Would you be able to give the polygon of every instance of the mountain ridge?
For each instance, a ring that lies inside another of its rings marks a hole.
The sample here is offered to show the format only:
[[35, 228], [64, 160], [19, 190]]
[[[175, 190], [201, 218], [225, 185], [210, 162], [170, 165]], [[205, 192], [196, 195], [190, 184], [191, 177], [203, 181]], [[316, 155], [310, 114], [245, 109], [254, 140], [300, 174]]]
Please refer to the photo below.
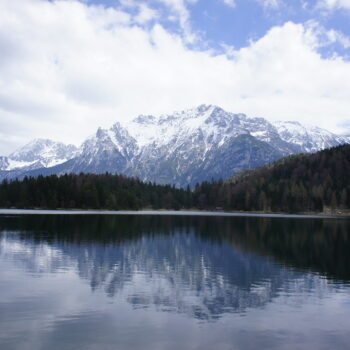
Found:
[[[8, 157], [0, 157], [0, 178], [12, 178], [16, 177], [85, 172], [94, 173], [112, 172], [138, 177], [144, 181], [173, 184], [180, 187], [188, 185], [192, 186], [201, 181], [230, 177], [241, 170], [257, 167], [291, 154], [308, 153], [350, 142], [350, 138], [338, 135], [317, 127], [308, 127], [293, 121], [272, 123], [263, 118], [252, 118], [241, 113], [237, 114], [225, 111], [220, 107], [212, 105], [201, 105], [194, 108], [159, 116], [141, 115], [130, 121], [114, 123], [109, 129], [99, 128], [95, 134], [86, 139], [78, 149], [70, 144], [64, 158], [62, 153], [64, 145], [57, 146], [57, 152], [51, 151], [51, 157], [45, 162], [40, 152], [36, 163], [27, 164], [21, 168], [10, 168], [7, 163], [16, 161], [16, 151]], [[51, 150], [55, 147], [51, 143]]]

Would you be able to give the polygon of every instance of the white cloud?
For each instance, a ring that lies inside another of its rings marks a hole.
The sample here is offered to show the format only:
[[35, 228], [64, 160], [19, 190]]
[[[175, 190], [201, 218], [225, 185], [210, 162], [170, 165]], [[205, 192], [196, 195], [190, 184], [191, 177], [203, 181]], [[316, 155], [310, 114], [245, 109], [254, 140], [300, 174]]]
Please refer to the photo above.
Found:
[[139, 24], [144, 24], [150, 21], [155, 20], [160, 17], [160, 14], [155, 9], [150, 7], [145, 3], [139, 1], [133, 0], [120, 0], [120, 5], [122, 10], [125, 9], [137, 9], [137, 14], [133, 17], [133, 21]]
[[171, 12], [170, 18], [174, 19], [174, 20], [179, 22], [179, 24], [183, 31], [183, 39], [189, 43], [194, 43], [197, 39], [196, 33], [193, 33], [190, 22], [190, 12], [188, 8], [188, 5], [196, 3], [199, 0], [153, 0], [160, 3], [168, 7]]
[[346, 49], [350, 48], [350, 38], [341, 32], [333, 29], [327, 29], [315, 20], [311, 20], [304, 24], [306, 29], [310, 36], [315, 41], [315, 46], [324, 47], [332, 44], [339, 43], [342, 47]]
[[158, 12], [155, 10], [146, 5], [141, 3], [139, 6], [139, 12], [137, 16], [135, 17], [135, 21], [138, 23], [143, 24], [152, 20], [154, 20], [158, 18], [159, 16]]
[[350, 0], [321, 0], [319, 6], [320, 6], [327, 9], [343, 9], [350, 10]]
[[327, 35], [330, 42], [330, 43], [334, 43], [338, 42], [340, 44], [346, 49], [350, 48], [350, 39], [349, 37], [344, 35], [342, 32], [338, 31], [332, 29], [332, 30], [327, 31]]
[[[229, 55], [215, 55], [211, 52], [190, 50], [180, 36], [171, 33], [158, 24], [149, 29], [135, 25], [133, 16], [124, 11], [83, 4], [72, 0], [48, 2], [41, 0], [0, 0], [0, 136], [2, 141], [0, 154], [4, 154], [34, 137], [47, 137], [67, 142], [79, 143], [99, 126], [107, 127], [119, 120], [129, 119], [139, 114], [157, 114], [194, 106], [203, 103], [217, 104], [228, 110], [273, 119], [298, 120], [336, 130], [350, 120], [350, 63], [337, 56], [327, 59], [321, 57], [317, 50], [323, 43], [312, 26], [290, 23], [272, 29], [262, 38], [239, 50], [230, 49]], [[337, 33], [327, 32], [331, 40], [340, 40]]]
[[234, 0], [223, 0], [224, 3], [228, 6], [234, 8], [236, 5], [236, 1]]

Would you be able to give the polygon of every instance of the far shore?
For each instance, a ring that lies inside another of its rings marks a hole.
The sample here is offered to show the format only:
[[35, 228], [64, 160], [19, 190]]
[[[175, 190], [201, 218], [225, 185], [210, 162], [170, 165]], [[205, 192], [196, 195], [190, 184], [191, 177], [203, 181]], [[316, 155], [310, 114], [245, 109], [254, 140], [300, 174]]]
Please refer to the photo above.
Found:
[[93, 210], [71, 209], [54, 209], [49, 210], [39, 209], [16, 209], [12, 208], [10, 209], [0, 209], [0, 215], [151, 215], [174, 216], [208, 216], [231, 217], [259, 217], [282, 218], [294, 218], [317, 219], [331, 219], [350, 218], [350, 213], [343, 212], [329, 213], [300, 213], [296, 214], [284, 213], [258, 212], [228, 211], [219, 210], [213, 211], [200, 210], [196, 209], [190, 210], [168, 210], [164, 209], [154, 210], [144, 209], [136, 211], [137, 210], [122, 210], [118, 211], [108, 210]]

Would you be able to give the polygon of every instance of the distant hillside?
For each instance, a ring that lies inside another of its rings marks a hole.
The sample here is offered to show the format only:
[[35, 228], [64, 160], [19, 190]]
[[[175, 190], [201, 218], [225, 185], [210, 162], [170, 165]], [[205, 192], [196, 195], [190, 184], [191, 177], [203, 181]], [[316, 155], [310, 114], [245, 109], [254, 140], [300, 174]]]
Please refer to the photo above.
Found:
[[233, 177], [224, 183], [204, 183], [196, 188], [196, 196], [199, 200], [198, 202], [202, 207], [217, 206], [233, 210], [287, 212], [323, 212], [329, 209], [350, 209], [350, 145], [342, 145], [312, 154], [295, 155], [284, 158], [270, 165], [262, 167], [254, 171], [244, 172]]

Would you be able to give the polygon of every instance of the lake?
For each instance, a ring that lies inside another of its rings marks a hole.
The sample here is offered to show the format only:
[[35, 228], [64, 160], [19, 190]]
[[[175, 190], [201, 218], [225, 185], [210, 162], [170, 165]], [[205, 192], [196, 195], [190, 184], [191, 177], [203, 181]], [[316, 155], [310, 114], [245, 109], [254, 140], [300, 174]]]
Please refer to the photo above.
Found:
[[93, 350], [220, 349], [349, 349], [350, 339], [350, 219], [235, 216], [149, 215], [53, 215], [26, 215], [22, 212], [3, 212], [0, 218], [0, 350], [76, 349]]

